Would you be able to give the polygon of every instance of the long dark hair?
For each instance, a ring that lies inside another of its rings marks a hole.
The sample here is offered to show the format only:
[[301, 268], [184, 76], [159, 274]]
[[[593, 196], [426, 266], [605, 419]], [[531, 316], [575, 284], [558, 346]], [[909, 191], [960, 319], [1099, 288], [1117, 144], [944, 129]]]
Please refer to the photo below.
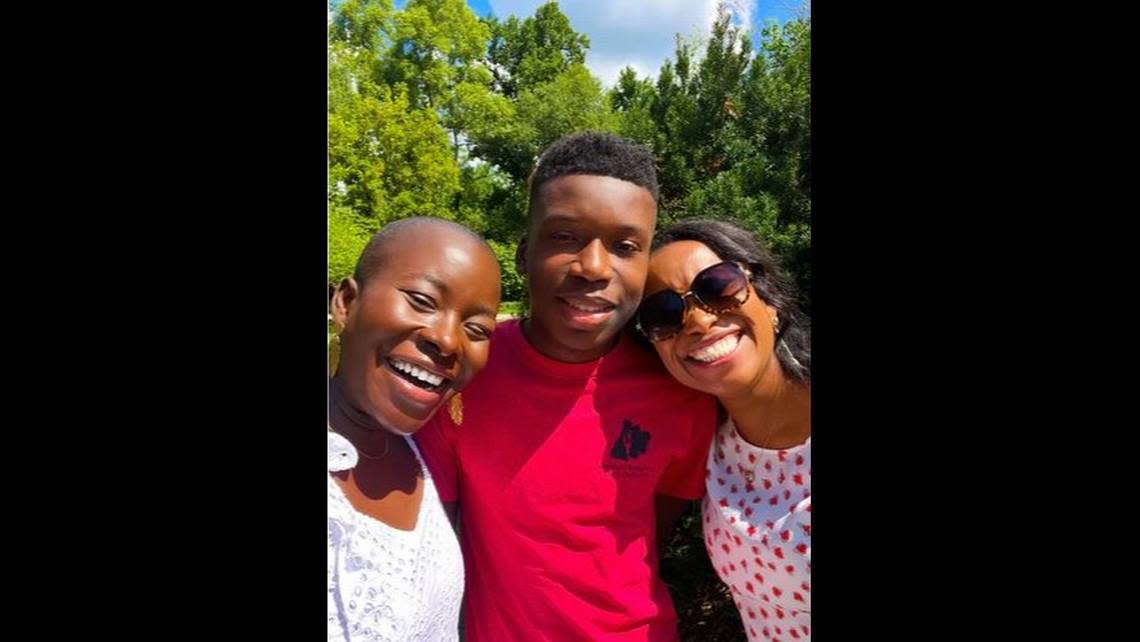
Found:
[[785, 373], [797, 381], [810, 382], [811, 373], [810, 320], [800, 309], [793, 283], [785, 276], [778, 259], [767, 250], [753, 233], [731, 222], [705, 218], [692, 218], [679, 221], [663, 231], [656, 233], [651, 249], [656, 250], [675, 241], [690, 240], [702, 243], [724, 260], [747, 264], [752, 272], [752, 285], [759, 296], [769, 305], [777, 310], [779, 322], [776, 332], [775, 353]]

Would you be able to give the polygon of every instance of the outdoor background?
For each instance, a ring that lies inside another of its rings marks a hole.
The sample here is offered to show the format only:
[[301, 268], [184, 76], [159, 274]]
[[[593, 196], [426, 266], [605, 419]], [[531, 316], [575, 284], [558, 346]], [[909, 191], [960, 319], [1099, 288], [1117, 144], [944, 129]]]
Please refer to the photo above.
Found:
[[[754, 231], [779, 255], [799, 286], [804, 310], [811, 312], [811, 3], [758, 0], [569, 0], [544, 3], [533, 0], [335, 0], [329, 3], [328, 168], [329, 290], [349, 273], [369, 236], [390, 221], [409, 216], [433, 216], [459, 221], [483, 235], [496, 251], [503, 271], [503, 314], [519, 314], [525, 309], [525, 285], [514, 270], [513, 255], [525, 226], [526, 179], [540, 150], [562, 135], [583, 130], [609, 130], [645, 144], [656, 153], [661, 189], [658, 226], [689, 216], [713, 216], [736, 220]], [[674, 596], [683, 640], [716, 641], [745, 639], [734, 605], [710, 566], [703, 545], [697, 511], [683, 517], [662, 562], [662, 574]]]

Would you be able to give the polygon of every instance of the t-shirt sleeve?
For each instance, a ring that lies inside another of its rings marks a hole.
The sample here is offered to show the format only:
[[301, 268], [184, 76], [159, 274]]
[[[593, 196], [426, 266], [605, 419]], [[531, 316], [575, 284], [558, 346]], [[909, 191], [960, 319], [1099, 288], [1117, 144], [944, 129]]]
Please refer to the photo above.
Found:
[[690, 404], [691, 412], [681, 423], [679, 427], [687, 433], [684, 447], [678, 456], [671, 461], [657, 486], [657, 493], [685, 499], [698, 499], [704, 495], [705, 472], [708, 453], [715, 433], [716, 421], [716, 405], [715, 396], [701, 395]]
[[414, 438], [429, 469], [441, 502], [458, 502], [458, 459], [455, 452], [457, 432], [445, 407], [439, 411], [422, 427], [415, 433]]

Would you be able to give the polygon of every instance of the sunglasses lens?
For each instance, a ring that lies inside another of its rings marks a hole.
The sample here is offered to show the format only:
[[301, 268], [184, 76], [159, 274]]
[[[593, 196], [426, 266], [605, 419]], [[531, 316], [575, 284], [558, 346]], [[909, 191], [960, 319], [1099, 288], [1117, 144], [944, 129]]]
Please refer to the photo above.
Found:
[[673, 291], [664, 290], [645, 299], [639, 308], [638, 317], [638, 322], [644, 334], [652, 341], [662, 340], [677, 333], [683, 327], [685, 304], [681, 297]]
[[745, 302], [748, 296], [747, 277], [739, 265], [731, 262], [724, 262], [705, 269], [697, 276], [692, 285], [692, 291], [702, 303], [710, 309], [724, 311], [735, 309]]

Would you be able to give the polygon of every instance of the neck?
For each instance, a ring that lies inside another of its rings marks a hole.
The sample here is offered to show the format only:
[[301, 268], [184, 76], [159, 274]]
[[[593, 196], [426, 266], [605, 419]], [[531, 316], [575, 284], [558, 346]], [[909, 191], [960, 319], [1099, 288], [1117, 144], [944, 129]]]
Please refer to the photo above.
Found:
[[810, 386], [786, 376], [777, 359], [773, 356], [768, 367], [752, 387], [738, 395], [721, 397], [720, 401], [733, 420], [739, 433], [750, 443], [763, 448], [774, 449], [790, 448], [804, 443], [811, 435]]
[[395, 435], [392, 431], [382, 425], [367, 413], [352, 406], [342, 389], [343, 383], [335, 376], [329, 383], [329, 426], [336, 432], [348, 439], [358, 450], [362, 450], [367, 454], [378, 454], [387, 450], [389, 440]]
[[582, 363], [596, 361], [611, 351], [616, 345], [620, 339], [620, 332], [603, 346], [586, 350], [579, 350], [559, 344], [550, 333], [535, 325], [533, 318], [525, 318], [520, 322], [522, 334], [531, 347], [547, 358], [564, 363]]

